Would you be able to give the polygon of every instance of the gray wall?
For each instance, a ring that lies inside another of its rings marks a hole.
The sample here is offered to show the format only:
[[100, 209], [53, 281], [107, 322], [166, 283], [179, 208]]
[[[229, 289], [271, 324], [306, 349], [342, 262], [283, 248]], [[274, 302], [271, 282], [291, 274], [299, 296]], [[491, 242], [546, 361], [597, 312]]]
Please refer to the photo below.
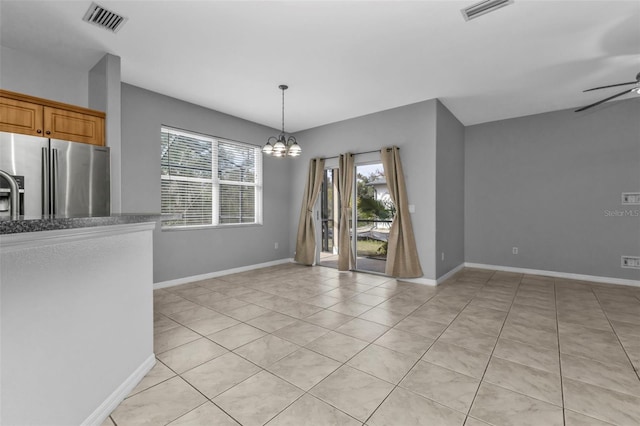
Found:
[[13, 49], [0, 45], [0, 87], [4, 89], [43, 98], [85, 107], [88, 107], [88, 70], [76, 69], [26, 52]]
[[413, 104], [311, 129], [295, 135], [303, 149], [303, 156], [295, 160], [291, 178], [293, 183], [290, 216], [295, 219], [289, 226], [291, 255], [295, 249], [295, 239], [302, 195], [308, 167], [308, 160], [313, 157], [328, 157], [347, 152], [363, 152], [393, 145], [399, 146], [406, 180], [409, 203], [415, 205], [416, 212], [412, 216], [418, 251], [425, 278], [435, 278], [435, 246], [436, 212], [435, 208], [436, 188], [436, 99]]
[[464, 262], [465, 258], [464, 241], [464, 169], [465, 165], [464, 146], [465, 128], [457, 119], [442, 103], [438, 101], [437, 105], [436, 150], [436, 249], [436, 276], [440, 277]]
[[[465, 170], [465, 243], [466, 261], [470, 262], [629, 279], [640, 279], [640, 271], [620, 268], [620, 255], [640, 255], [640, 217], [607, 215], [607, 211], [640, 210], [640, 206], [621, 206], [621, 192], [640, 191], [640, 101], [634, 99], [613, 103], [579, 114], [566, 110], [471, 126], [466, 129]], [[512, 255], [513, 246], [519, 247], [519, 255]]]
[[[289, 257], [289, 206], [291, 202], [289, 192], [290, 162], [269, 158], [264, 158], [263, 225], [182, 231], [156, 231], [154, 235], [154, 283], [261, 263]], [[160, 127], [165, 125], [259, 145], [263, 144], [269, 136], [277, 134], [276, 130], [123, 83], [122, 88], [122, 202], [123, 212], [160, 212]], [[274, 249], [274, 242], [279, 242], [279, 249]]]
[[122, 153], [121, 146], [121, 61], [119, 57], [107, 53], [89, 72], [89, 107], [106, 112], [106, 145], [110, 147], [110, 157], [111, 213], [121, 213], [121, 189], [122, 185], [121, 176]]

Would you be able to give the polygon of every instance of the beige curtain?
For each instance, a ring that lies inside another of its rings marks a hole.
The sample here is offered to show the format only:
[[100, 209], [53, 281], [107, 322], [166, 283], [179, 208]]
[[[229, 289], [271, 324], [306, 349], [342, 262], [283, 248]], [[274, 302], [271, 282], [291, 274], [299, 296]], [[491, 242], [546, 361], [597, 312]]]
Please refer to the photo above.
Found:
[[350, 235], [349, 222], [351, 218], [351, 211], [350, 206], [354, 175], [354, 159], [352, 153], [340, 154], [339, 161], [339, 169], [338, 186], [341, 206], [340, 210], [338, 240], [338, 254], [339, 252], [338, 267], [338, 271], [348, 271], [353, 261], [353, 256]]
[[312, 265], [315, 260], [315, 253], [316, 245], [315, 230], [313, 218], [313, 208], [317, 199], [321, 186], [323, 178], [324, 166], [324, 159], [315, 158], [310, 160], [308, 176], [303, 197], [297, 236], [296, 245], [295, 261], [307, 265]]
[[399, 278], [417, 278], [423, 275], [418, 256], [410, 215], [408, 211], [408, 203], [405, 182], [398, 147], [394, 146], [390, 148], [382, 148], [381, 155], [384, 172], [390, 196], [396, 208], [396, 213], [389, 234], [385, 274]]

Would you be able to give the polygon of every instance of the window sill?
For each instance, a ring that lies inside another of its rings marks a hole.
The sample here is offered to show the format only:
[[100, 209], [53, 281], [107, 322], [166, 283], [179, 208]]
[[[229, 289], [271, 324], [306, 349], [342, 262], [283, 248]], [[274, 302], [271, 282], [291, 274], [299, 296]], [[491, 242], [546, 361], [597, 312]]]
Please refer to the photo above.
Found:
[[264, 225], [257, 223], [252, 223], [250, 224], [234, 224], [212, 225], [183, 226], [162, 226], [161, 229], [162, 232], [169, 231], [167, 232], [181, 231], [204, 230], [215, 230], [219, 229], [240, 228], [247, 228], [260, 227]]

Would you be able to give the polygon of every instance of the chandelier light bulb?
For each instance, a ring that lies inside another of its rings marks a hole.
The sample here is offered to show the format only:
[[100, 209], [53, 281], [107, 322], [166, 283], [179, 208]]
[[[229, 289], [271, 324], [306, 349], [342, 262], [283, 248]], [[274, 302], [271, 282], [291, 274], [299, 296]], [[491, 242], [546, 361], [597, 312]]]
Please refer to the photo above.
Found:
[[289, 148], [288, 152], [288, 156], [295, 157], [300, 156], [302, 150], [301, 149], [299, 145], [294, 141], [292, 145]]
[[280, 140], [279, 140], [274, 144], [273, 149], [274, 153], [284, 153], [286, 150], [286, 145]]

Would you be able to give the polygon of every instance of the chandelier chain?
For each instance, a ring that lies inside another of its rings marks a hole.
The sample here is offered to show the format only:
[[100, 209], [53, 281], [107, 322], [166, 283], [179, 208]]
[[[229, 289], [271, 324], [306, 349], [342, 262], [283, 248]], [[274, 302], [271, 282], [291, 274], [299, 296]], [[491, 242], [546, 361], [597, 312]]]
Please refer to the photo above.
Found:
[[284, 133], [284, 122], [285, 104], [284, 106], [285, 98], [285, 89], [282, 89], [282, 133]]

